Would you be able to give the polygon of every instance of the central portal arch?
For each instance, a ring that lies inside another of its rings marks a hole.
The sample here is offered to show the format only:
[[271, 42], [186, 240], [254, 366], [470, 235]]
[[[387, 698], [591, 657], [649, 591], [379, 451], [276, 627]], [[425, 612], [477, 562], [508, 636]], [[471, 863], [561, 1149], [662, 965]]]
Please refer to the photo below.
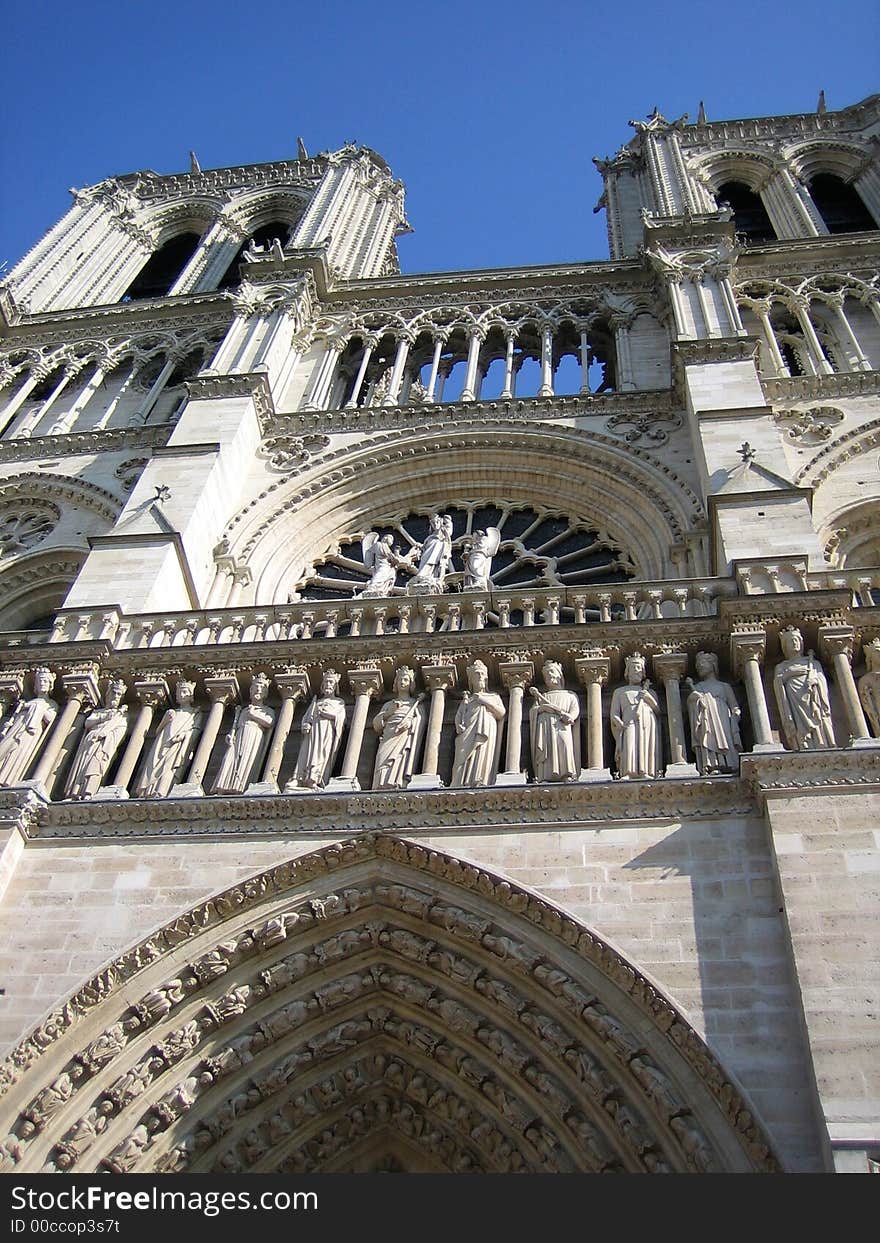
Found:
[[386, 1170], [413, 1172], [556, 1172], [775, 1171], [780, 1167], [739, 1091], [680, 1013], [612, 947], [547, 901], [473, 865], [391, 835], [367, 833], [275, 867], [200, 905], [111, 964], [18, 1046], [2, 1068], [8, 1136], [3, 1145], [3, 1168], [16, 1171], [311, 1172]]

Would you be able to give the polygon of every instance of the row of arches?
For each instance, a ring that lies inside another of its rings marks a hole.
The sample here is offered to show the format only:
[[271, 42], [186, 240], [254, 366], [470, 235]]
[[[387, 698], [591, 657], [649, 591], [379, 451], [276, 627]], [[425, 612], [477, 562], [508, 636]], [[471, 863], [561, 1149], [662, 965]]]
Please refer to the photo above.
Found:
[[[817, 173], [803, 185], [817, 216], [828, 234], [837, 235], [874, 230], [880, 227], [856, 189], [851, 183], [832, 173]], [[744, 245], [760, 245], [776, 241], [781, 236], [773, 223], [762, 194], [743, 180], [727, 180], [714, 191], [719, 207], [726, 205], [731, 209], [738, 239]]]

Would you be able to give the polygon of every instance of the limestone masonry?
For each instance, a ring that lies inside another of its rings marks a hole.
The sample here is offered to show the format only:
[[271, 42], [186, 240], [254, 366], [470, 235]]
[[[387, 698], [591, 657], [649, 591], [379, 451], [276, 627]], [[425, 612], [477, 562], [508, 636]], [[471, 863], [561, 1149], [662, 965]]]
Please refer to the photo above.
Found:
[[647, 118], [600, 171], [611, 259], [477, 272], [400, 274], [395, 239], [408, 232], [403, 187], [377, 152], [355, 146], [281, 163], [173, 174], [131, 173], [74, 192], [72, 208], [0, 284], [0, 949], [3, 959], [0, 1171], [870, 1172], [880, 1166], [880, 95], [835, 112], [727, 121]]

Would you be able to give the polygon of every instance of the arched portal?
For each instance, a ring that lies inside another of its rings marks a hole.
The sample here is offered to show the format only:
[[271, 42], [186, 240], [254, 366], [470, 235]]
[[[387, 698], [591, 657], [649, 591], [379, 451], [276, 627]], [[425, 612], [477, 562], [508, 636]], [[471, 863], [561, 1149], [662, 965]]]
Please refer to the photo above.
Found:
[[544, 899], [470, 864], [389, 835], [358, 836], [273, 868], [196, 907], [108, 966], [26, 1039], [2, 1067], [7, 1125], [1, 1167], [8, 1170], [298, 1172], [380, 1169], [509, 1172], [771, 1171], [780, 1168], [739, 1091], [673, 1005], [612, 947]]

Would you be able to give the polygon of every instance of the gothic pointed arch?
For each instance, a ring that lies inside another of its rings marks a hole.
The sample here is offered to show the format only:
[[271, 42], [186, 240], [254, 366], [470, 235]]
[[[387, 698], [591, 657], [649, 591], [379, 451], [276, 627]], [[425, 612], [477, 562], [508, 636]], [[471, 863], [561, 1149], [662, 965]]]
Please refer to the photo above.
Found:
[[641, 580], [661, 579], [670, 571], [669, 550], [700, 517], [700, 501], [672, 471], [650, 454], [597, 432], [587, 438], [566, 429], [545, 424], [525, 425], [500, 419], [480, 426], [436, 426], [373, 437], [356, 447], [321, 456], [308, 474], [273, 483], [228, 525], [226, 535], [233, 553], [251, 565], [259, 603], [286, 600], [290, 585], [300, 578], [303, 567], [314, 563], [360, 528], [365, 532], [392, 510], [403, 516], [420, 507], [473, 501], [544, 506], [608, 532], [615, 545], [626, 554]]
[[301, 855], [201, 903], [111, 963], [25, 1038], [0, 1069], [9, 1132], [0, 1151], [0, 1167], [9, 1171], [317, 1172], [394, 1167], [452, 1172], [768, 1172], [780, 1169], [754, 1113], [706, 1045], [672, 1003], [612, 946], [537, 894], [453, 856], [386, 834], [366, 834]]

